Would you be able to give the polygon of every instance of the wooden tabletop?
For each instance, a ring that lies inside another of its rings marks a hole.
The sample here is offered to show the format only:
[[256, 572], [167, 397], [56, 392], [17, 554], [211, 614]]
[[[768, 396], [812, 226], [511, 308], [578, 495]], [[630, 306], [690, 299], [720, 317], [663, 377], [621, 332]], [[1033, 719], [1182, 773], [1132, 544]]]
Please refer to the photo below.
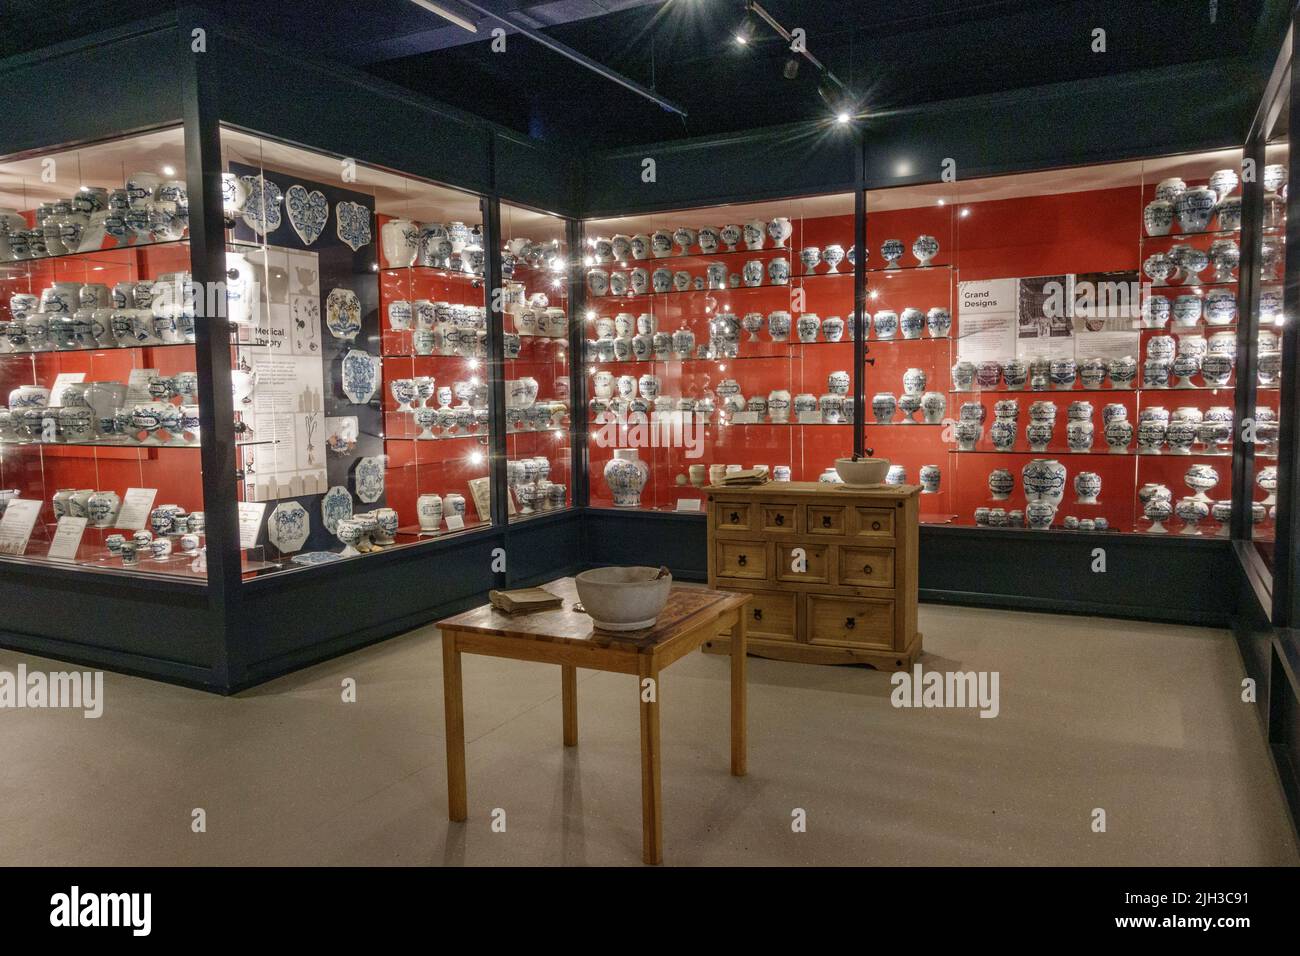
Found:
[[509, 615], [488, 604], [437, 622], [439, 628], [525, 640], [615, 648], [625, 651], [633, 649], [647, 653], [696, 626], [706, 617], [718, 616], [747, 602], [748, 594], [723, 592], [701, 587], [672, 585], [667, 603], [653, 627], [636, 631], [612, 632], [595, 630], [589, 615], [573, 608], [579, 602], [574, 578], [566, 577], [542, 586], [564, 601], [562, 608], [532, 613]]
[[731, 486], [712, 484], [705, 486], [705, 491], [714, 495], [732, 495], [736, 494], [769, 496], [778, 495], [838, 495], [847, 498], [856, 495], [880, 499], [899, 500], [920, 494], [921, 486], [908, 484], [896, 485], [881, 484], [869, 487], [858, 487], [837, 483], [812, 481], [800, 482], [783, 482], [769, 481], [758, 485], [745, 485]]

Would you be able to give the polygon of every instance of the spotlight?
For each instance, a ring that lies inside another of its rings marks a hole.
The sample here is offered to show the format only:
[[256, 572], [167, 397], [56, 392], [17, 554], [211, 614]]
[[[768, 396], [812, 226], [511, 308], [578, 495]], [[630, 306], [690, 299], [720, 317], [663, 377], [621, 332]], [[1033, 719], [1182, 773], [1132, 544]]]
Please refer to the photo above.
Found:
[[800, 59], [792, 56], [786, 60], [783, 70], [783, 76], [788, 80], [793, 80], [797, 77], [800, 67]]
[[756, 27], [752, 17], [747, 15], [738, 26], [735, 31], [733, 37], [737, 45], [742, 46], [747, 46], [754, 38]]
[[836, 116], [836, 122], [840, 125], [847, 125], [851, 120], [851, 115], [845, 111], [841, 111]]

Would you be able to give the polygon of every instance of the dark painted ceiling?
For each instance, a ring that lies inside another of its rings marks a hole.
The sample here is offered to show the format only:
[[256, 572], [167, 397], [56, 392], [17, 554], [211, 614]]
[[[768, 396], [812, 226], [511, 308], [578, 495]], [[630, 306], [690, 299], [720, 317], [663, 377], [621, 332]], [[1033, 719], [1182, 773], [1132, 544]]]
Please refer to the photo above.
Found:
[[[478, 34], [460, 28], [407, 0], [224, 0], [212, 5], [229, 18], [296, 46], [305, 55], [335, 60], [538, 137], [611, 146], [733, 131], [827, 116], [828, 106], [817, 96], [817, 72], [805, 61], [793, 81], [781, 75], [789, 55], [786, 43], [760, 23], [753, 42], [742, 48], [731, 38], [744, 16], [744, 0], [479, 0], [473, 2], [535, 28], [680, 104], [689, 114], [683, 119], [518, 34], [508, 35], [504, 53], [491, 50], [490, 29], [497, 24], [453, 0], [437, 0], [480, 24]], [[850, 87], [868, 112], [977, 94], [1248, 54], [1260, 16], [1278, 6], [1262, 0], [891, 0], [760, 0], [782, 24], [805, 29], [809, 50]], [[158, 0], [0, 0], [0, 57], [159, 13]], [[1196, 110], [1197, 90], [1191, 89], [1171, 109]], [[1106, 52], [1093, 51], [1093, 29], [1105, 29]]]

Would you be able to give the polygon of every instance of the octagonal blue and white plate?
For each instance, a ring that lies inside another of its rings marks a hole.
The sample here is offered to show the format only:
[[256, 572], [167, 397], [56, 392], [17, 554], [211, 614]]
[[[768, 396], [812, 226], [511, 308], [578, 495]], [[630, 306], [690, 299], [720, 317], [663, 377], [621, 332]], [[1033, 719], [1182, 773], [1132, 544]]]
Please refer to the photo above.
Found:
[[373, 396], [377, 387], [379, 374], [379, 359], [362, 350], [352, 349], [342, 359], [341, 375], [343, 392], [352, 404], [366, 404]]
[[323, 497], [321, 504], [322, 516], [324, 525], [331, 534], [335, 534], [340, 520], [352, 517], [353, 513], [352, 497], [346, 488], [339, 486], [332, 486]]
[[356, 468], [355, 480], [357, 497], [364, 503], [372, 503], [376, 501], [384, 494], [385, 486], [385, 456], [372, 456], [359, 459]]
[[330, 332], [335, 338], [346, 341], [352, 341], [362, 328], [361, 307], [358, 297], [351, 289], [335, 288], [329, 292], [326, 302], [326, 324]]
[[307, 538], [310, 530], [310, 521], [308, 512], [296, 501], [279, 503], [272, 512], [268, 521], [268, 536], [271, 543], [281, 552], [292, 552], [301, 549]]

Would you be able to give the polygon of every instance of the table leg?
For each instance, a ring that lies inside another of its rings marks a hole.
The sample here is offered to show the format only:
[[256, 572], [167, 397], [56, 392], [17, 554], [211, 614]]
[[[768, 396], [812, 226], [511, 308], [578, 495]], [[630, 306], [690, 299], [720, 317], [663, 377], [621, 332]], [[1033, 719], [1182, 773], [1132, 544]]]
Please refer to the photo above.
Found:
[[456, 634], [451, 631], [443, 631], [442, 636], [448, 798], [448, 815], [450, 821], [465, 821], [467, 817], [466, 765], [461, 655], [456, 644]]
[[737, 609], [737, 620], [731, 631], [731, 774], [737, 776], [744, 776], [747, 771], [747, 688], [746, 681], [747, 619], [747, 605]]
[[[650, 864], [662, 864], [662, 791], [661, 784], [659, 703], [660, 687], [658, 668], [651, 655], [643, 655], [639, 669], [638, 688], [640, 707], [643, 819], [643, 862]], [[653, 683], [649, 688], [645, 685], [648, 677]]]
[[576, 672], [576, 666], [568, 665], [561, 665], [562, 679], [563, 741], [566, 747], [576, 746], [578, 742], [578, 730]]

